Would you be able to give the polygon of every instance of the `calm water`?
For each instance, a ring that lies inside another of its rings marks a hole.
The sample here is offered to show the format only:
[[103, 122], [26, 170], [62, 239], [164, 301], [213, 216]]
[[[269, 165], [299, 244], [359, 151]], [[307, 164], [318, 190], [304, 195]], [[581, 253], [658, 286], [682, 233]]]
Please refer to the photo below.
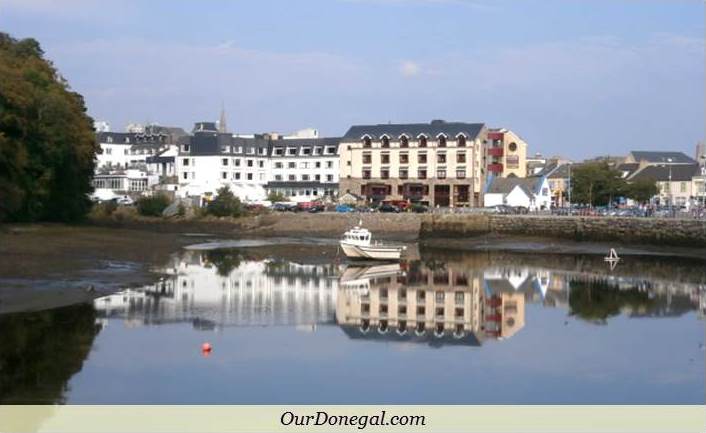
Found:
[[[364, 403], [528, 404], [559, 403], [705, 403], [704, 314], [706, 307], [706, 271], [703, 261], [626, 256], [613, 272], [601, 257], [491, 253], [458, 253], [423, 249], [420, 259], [397, 265], [352, 267], [312, 254], [291, 261], [243, 248], [183, 251], [175, 255], [161, 271], [166, 277], [152, 286], [129, 290], [96, 300], [93, 305], [80, 305], [39, 312], [0, 316], [0, 401], [6, 403]], [[200, 351], [204, 341], [214, 346], [210, 355]]]

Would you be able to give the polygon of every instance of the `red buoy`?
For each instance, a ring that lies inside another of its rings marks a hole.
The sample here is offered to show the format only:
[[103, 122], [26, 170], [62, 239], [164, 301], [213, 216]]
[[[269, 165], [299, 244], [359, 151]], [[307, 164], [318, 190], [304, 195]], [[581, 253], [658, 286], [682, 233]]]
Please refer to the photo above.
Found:
[[212, 347], [210, 343], [206, 342], [202, 344], [201, 349], [203, 353], [209, 353], [212, 351]]

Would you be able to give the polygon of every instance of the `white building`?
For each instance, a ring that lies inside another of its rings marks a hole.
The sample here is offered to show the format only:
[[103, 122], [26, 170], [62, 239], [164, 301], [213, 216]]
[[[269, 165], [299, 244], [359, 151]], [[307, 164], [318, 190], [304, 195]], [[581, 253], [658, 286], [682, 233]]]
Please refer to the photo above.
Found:
[[178, 195], [182, 197], [200, 197], [206, 200], [215, 197], [218, 189], [227, 185], [242, 201], [251, 202], [266, 200], [265, 187], [268, 180], [270, 139], [264, 136], [256, 136], [252, 138], [236, 137], [229, 133], [219, 133], [214, 122], [200, 122], [195, 125], [193, 135], [183, 138], [180, 143], [179, 154], [176, 161], [176, 170], [179, 184]]
[[292, 201], [309, 201], [324, 197], [335, 198], [338, 193], [339, 171], [339, 138], [310, 138], [308, 139], [285, 139], [272, 141], [271, 168], [267, 186], [268, 192], [276, 192], [282, 194]]
[[494, 178], [487, 188], [484, 195], [484, 205], [486, 207], [499, 205], [520, 206], [524, 207], [531, 211], [549, 209], [551, 205], [551, 192], [546, 177], [535, 176], [526, 178]]

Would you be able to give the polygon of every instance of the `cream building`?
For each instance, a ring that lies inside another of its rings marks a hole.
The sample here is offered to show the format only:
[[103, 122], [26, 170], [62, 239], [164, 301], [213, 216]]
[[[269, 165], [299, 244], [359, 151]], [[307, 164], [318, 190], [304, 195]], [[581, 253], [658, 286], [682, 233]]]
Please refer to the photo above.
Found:
[[442, 207], [480, 206], [485, 172], [483, 165], [484, 145], [487, 135], [487, 129], [483, 123], [464, 123], [435, 120], [430, 123], [361, 125], [352, 126], [342, 139], [339, 150], [340, 158], [340, 193], [344, 194], [348, 192], [365, 197], [369, 202], [404, 201]]
[[486, 163], [487, 173], [494, 176], [503, 177], [513, 176], [522, 178], [527, 176], [527, 143], [520, 137], [512, 131], [505, 128], [498, 129], [489, 129], [486, 150]]

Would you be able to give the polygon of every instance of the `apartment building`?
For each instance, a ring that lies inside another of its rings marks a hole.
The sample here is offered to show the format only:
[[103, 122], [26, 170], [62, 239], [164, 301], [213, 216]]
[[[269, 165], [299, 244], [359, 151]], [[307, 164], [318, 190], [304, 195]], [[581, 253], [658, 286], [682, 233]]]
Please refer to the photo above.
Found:
[[235, 137], [230, 133], [219, 132], [214, 122], [197, 122], [191, 135], [183, 138], [180, 142], [179, 154], [177, 158], [176, 169], [179, 185], [177, 194], [182, 197], [200, 197], [206, 201], [215, 196], [219, 188], [227, 186], [243, 201], [259, 201], [265, 199], [269, 168], [269, 157], [271, 146], [269, 136], [257, 135], [251, 138]]
[[340, 190], [342, 194], [347, 192], [363, 196], [370, 202], [380, 202], [390, 200], [400, 200], [434, 206], [480, 206], [485, 170], [482, 166], [487, 129], [483, 123], [448, 122], [441, 120], [435, 120], [429, 123], [360, 125], [352, 126], [344, 136], [339, 147], [340, 159]]
[[522, 178], [527, 176], [527, 143], [512, 131], [505, 128], [491, 129], [488, 132], [486, 151], [486, 166], [487, 172], [490, 176], [499, 177], [504, 177], [513, 176]]
[[275, 192], [281, 194], [291, 201], [309, 201], [322, 198], [334, 199], [338, 194], [339, 170], [339, 148], [340, 138], [283, 138], [272, 141], [272, 147], [269, 176], [266, 188], [268, 192]]

